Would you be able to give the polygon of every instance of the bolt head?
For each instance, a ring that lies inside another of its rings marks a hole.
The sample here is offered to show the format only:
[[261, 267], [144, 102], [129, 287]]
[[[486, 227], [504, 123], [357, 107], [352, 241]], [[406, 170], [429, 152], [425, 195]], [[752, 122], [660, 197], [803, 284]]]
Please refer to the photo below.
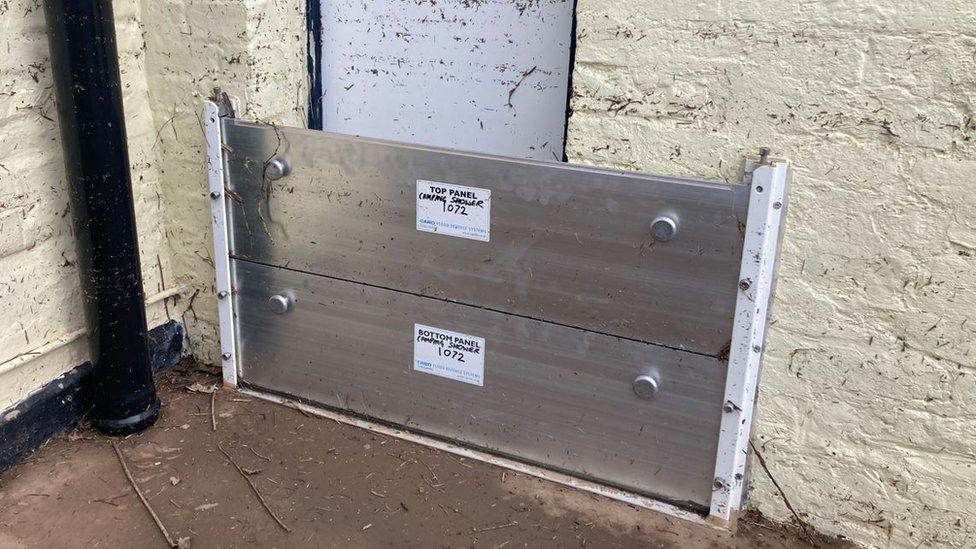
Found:
[[747, 280], [741, 280], [739, 283], [739, 288], [744, 291], [749, 289], [751, 285], [749, 281]]
[[210, 198], [215, 200], [221, 196], [221, 193], [217, 191], [211, 191], [209, 194]]
[[226, 352], [221, 355], [224, 360], [228, 360], [232, 357], [231, 353], [227, 352]]
[[267, 179], [272, 181], [280, 179], [284, 177], [290, 173], [290, 167], [283, 159], [275, 157], [268, 162], [265, 167], [265, 175]]
[[221, 291], [217, 293], [217, 297], [220, 299], [223, 299], [227, 297], [228, 293], [225, 291]]
[[664, 242], [672, 240], [676, 236], [677, 228], [677, 223], [672, 217], [666, 216], [660, 216], [653, 221], [651, 225], [651, 231], [652, 235], [655, 240]]
[[268, 305], [271, 311], [276, 314], [285, 314], [290, 308], [292, 300], [287, 295], [277, 294], [270, 297], [268, 301]]
[[633, 383], [633, 390], [638, 397], [645, 399], [651, 399], [655, 397], [659, 391], [659, 385], [658, 381], [653, 375], [643, 374], [636, 378]]

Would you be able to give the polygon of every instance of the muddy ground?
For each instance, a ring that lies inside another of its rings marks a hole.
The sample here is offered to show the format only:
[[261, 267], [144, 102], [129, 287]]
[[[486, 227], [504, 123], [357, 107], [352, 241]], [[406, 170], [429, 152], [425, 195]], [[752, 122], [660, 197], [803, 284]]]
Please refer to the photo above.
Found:
[[[388, 437], [225, 390], [213, 394], [214, 411], [211, 415], [211, 394], [202, 391], [220, 382], [216, 373], [185, 361], [160, 379], [161, 419], [152, 430], [124, 439], [116, 439], [133, 478], [171, 537], [193, 547], [511, 547], [629, 547], [798, 548], [815, 546], [798, 534], [752, 516], [742, 520], [736, 536], [530, 477]], [[167, 542], [125, 476], [110, 439], [83, 428], [53, 440], [26, 461], [0, 475], [0, 547], [167, 547]], [[845, 547], [839, 541], [816, 539], [816, 547]], [[248, 480], [267, 503], [264, 507]]]

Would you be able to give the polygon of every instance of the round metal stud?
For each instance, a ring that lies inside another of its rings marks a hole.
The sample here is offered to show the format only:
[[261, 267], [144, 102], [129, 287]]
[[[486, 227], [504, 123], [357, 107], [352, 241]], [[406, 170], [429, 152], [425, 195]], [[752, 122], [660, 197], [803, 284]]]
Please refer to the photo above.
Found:
[[290, 166], [283, 158], [275, 157], [268, 161], [265, 167], [265, 175], [267, 179], [272, 181], [280, 179], [288, 175], [291, 171]]
[[636, 395], [644, 399], [650, 399], [655, 397], [659, 390], [659, 385], [658, 381], [654, 376], [647, 374], [641, 374], [633, 381], [633, 389]]
[[229, 360], [232, 356], [231, 353], [227, 352], [226, 352], [222, 354], [222, 358], [225, 360]]
[[210, 197], [215, 200], [221, 196], [221, 193], [217, 191], [211, 191], [209, 194]]
[[290, 309], [291, 303], [291, 299], [285, 295], [277, 294], [270, 297], [268, 301], [268, 305], [272, 312], [276, 314], [284, 314]]
[[672, 217], [666, 216], [659, 216], [651, 223], [651, 231], [652, 235], [655, 240], [664, 242], [672, 240], [676, 236], [677, 228], [677, 223]]

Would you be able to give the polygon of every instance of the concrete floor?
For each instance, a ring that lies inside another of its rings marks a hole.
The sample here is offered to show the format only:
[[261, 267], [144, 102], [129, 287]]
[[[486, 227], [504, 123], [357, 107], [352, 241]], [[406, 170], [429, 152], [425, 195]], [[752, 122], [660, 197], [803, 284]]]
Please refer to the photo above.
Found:
[[[213, 396], [215, 431], [211, 413], [211, 394], [199, 391], [220, 382], [215, 373], [185, 362], [159, 380], [163, 407], [159, 423], [149, 431], [117, 442], [135, 482], [173, 539], [194, 547], [558, 547], [631, 547], [798, 548], [815, 546], [791, 532], [752, 516], [742, 520], [736, 536], [421, 446], [305, 414], [297, 410], [221, 389]], [[0, 547], [164, 547], [168, 544], [127, 480], [110, 440], [85, 429], [54, 439], [25, 462], [0, 475]], [[817, 539], [816, 546], [842, 547], [838, 541]], [[267, 503], [262, 506], [248, 479]]]

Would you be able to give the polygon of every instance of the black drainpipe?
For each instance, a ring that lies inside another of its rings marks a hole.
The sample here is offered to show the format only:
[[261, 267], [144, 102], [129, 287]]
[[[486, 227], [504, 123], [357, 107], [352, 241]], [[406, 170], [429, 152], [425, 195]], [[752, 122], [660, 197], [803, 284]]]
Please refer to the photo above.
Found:
[[93, 402], [92, 419], [96, 428], [109, 435], [128, 434], [147, 428], [157, 420], [159, 405], [151, 372], [144, 299], [131, 185], [113, 12], [110, 0], [44, 0], [44, 5], [68, 188], [71, 194], [79, 253], [79, 265], [85, 296], [93, 368], [90, 382]]

